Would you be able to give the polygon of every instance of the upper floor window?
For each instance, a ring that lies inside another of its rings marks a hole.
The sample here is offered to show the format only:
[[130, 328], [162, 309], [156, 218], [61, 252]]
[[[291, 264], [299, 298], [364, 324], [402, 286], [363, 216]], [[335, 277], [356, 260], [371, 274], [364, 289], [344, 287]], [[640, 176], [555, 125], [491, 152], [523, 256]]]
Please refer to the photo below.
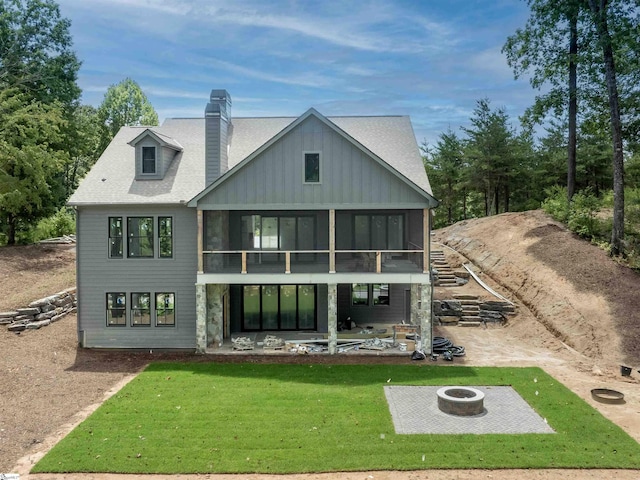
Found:
[[128, 217], [127, 227], [128, 239], [128, 257], [154, 257], [154, 244], [153, 217]]
[[156, 174], [156, 147], [142, 146], [142, 174]]
[[123, 224], [122, 217], [109, 217], [109, 258], [123, 258]]
[[172, 257], [172, 217], [159, 217], [158, 220], [159, 249], [159, 256], [162, 258], [168, 258]]
[[304, 183], [320, 183], [320, 152], [309, 152], [304, 154]]

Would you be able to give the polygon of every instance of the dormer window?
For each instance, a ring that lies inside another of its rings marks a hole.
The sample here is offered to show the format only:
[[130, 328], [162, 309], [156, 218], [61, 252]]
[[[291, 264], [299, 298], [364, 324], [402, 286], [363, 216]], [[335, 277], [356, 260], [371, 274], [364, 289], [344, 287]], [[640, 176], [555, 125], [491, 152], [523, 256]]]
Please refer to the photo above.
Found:
[[156, 147], [144, 146], [142, 148], [142, 174], [156, 174], [157, 169], [156, 160]]
[[183, 151], [182, 147], [176, 140], [161, 133], [145, 127], [144, 131], [128, 143], [135, 149], [135, 164], [136, 180], [162, 180], [170, 167], [173, 160], [177, 155]]

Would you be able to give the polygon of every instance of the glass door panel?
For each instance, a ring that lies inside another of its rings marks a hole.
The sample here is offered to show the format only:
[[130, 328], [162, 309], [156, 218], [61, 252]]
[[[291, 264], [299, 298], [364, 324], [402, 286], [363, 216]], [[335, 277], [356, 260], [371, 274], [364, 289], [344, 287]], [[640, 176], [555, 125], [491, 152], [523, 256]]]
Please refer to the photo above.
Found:
[[298, 313], [299, 321], [298, 328], [302, 330], [309, 329], [315, 329], [315, 314], [316, 310], [315, 285], [298, 285]]
[[260, 304], [260, 286], [250, 285], [243, 286], [243, 330], [260, 330], [260, 315], [261, 311]]
[[281, 322], [280, 326], [282, 330], [296, 330], [296, 325], [297, 299], [296, 300], [297, 287], [294, 285], [280, 285], [280, 318]]
[[264, 285], [262, 288], [262, 330], [278, 330], [278, 285]]
[[270, 249], [273, 250], [278, 250], [278, 217], [262, 217], [261, 242], [261, 248], [264, 250]]

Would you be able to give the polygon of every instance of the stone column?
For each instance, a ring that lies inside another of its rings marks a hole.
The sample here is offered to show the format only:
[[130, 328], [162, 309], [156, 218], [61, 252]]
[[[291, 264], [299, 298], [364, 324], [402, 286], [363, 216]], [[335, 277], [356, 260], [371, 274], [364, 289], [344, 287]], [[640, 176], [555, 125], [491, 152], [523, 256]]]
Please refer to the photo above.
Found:
[[207, 315], [206, 294], [206, 284], [196, 284], [196, 353], [205, 353], [207, 344], [207, 332], [206, 319]]
[[432, 344], [431, 299], [431, 284], [411, 284], [411, 324], [420, 326], [420, 331], [421, 341], [417, 343], [416, 348], [421, 350], [427, 354], [431, 354]]
[[410, 321], [411, 325], [420, 325], [419, 311], [420, 293], [420, 285], [412, 283], [410, 289], [410, 309], [411, 307], [410, 316]]
[[337, 350], [337, 284], [328, 284], [328, 346], [329, 354], [336, 354]]
[[217, 348], [222, 346], [223, 340], [224, 319], [223, 314], [224, 310], [223, 303], [224, 296], [227, 286], [223, 284], [209, 284], [206, 286], [207, 298], [207, 322], [206, 326], [207, 332], [207, 347]]
[[431, 320], [432, 316], [432, 301], [431, 290], [432, 286], [429, 284], [422, 284], [420, 287], [420, 326], [422, 346], [422, 351], [428, 355], [432, 353], [432, 324]]

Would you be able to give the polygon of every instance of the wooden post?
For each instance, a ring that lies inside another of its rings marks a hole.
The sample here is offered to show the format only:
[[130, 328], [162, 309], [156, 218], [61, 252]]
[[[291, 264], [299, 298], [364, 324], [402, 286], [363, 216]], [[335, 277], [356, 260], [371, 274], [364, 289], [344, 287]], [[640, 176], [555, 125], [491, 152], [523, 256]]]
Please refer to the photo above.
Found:
[[329, 212], [329, 251], [329, 273], [336, 273], [335, 260], [335, 209], [330, 209]]
[[291, 253], [290, 251], [286, 251], [285, 254], [285, 272], [286, 274], [290, 274], [291, 272], [290, 263]]
[[241, 262], [242, 260], [241, 272], [242, 274], [246, 274], [247, 272], [247, 251], [245, 251], [243, 250], [241, 254]]
[[430, 273], [430, 217], [431, 219], [430, 209], [424, 209], [423, 212], [423, 273]]
[[203, 211], [199, 209], [197, 211], [197, 234], [198, 264], [198, 274], [204, 274], [204, 264], [203, 243], [204, 239], [203, 222]]
[[382, 256], [380, 251], [377, 251], [376, 254], [376, 273], [381, 273], [381, 263]]

